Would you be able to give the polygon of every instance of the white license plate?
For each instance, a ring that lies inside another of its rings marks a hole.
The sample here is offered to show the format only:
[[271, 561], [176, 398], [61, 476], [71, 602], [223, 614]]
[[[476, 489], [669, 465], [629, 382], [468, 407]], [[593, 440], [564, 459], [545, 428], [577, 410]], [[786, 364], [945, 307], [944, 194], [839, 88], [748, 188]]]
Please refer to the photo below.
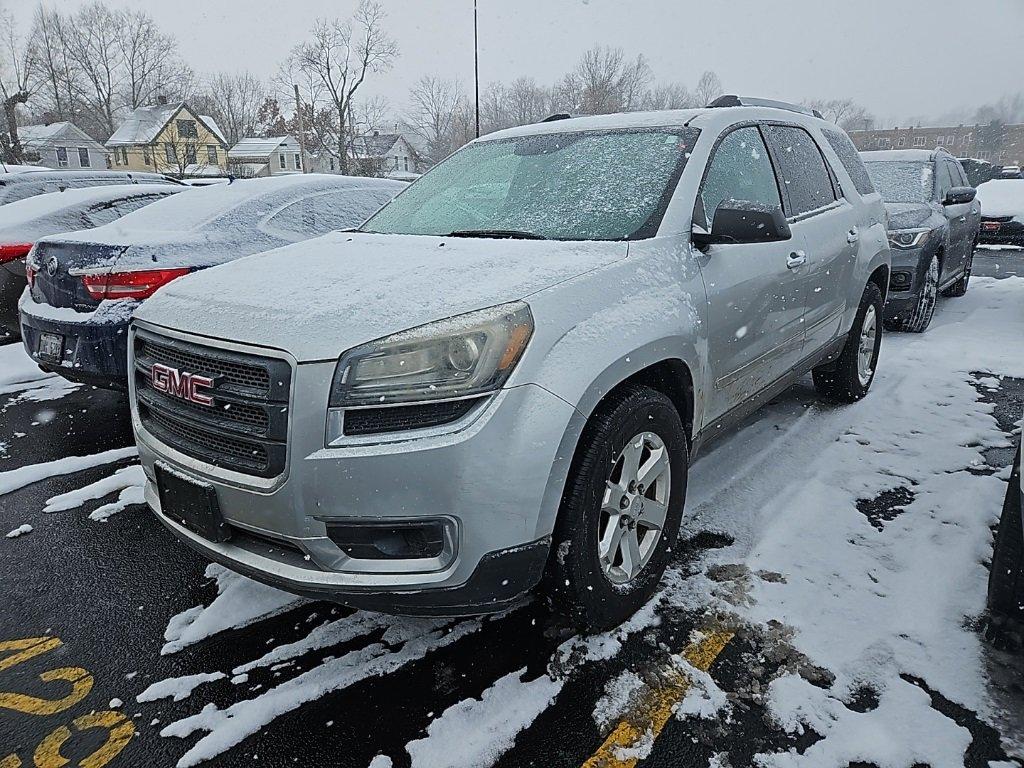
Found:
[[50, 333], [41, 333], [38, 344], [38, 354], [40, 358], [55, 362], [61, 362], [63, 357], [64, 336]]

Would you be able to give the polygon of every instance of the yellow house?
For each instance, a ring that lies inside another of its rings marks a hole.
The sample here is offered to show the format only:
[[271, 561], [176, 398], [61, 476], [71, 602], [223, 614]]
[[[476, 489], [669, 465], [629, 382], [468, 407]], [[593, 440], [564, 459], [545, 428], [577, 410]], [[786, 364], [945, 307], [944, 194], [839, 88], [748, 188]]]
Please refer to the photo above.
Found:
[[153, 106], [136, 108], [105, 143], [111, 153], [110, 166], [115, 169], [156, 172], [182, 177], [224, 175], [227, 170], [227, 143], [215, 121], [208, 116], [195, 113], [184, 101], [176, 104], [163, 103]]

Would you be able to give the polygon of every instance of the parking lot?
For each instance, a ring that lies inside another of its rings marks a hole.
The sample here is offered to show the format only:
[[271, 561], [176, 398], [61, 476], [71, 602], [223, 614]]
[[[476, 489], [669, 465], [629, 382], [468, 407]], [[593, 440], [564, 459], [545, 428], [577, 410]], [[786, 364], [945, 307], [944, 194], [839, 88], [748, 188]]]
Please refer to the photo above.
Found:
[[603, 635], [576, 636], [532, 602], [489, 618], [462, 620], [395, 618], [295, 598], [208, 564], [173, 538], [143, 506], [125, 397], [33, 372], [17, 346], [0, 348], [0, 519], [3, 555], [0, 625], [0, 767], [77, 765], [464, 766], [788, 766], [907, 765], [999, 767], [1024, 764], [1024, 672], [1020, 660], [988, 649], [982, 638], [987, 563], [1024, 398], [1024, 251], [983, 249], [975, 257], [975, 279], [966, 298], [941, 301], [927, 334], [887, 334], [875, 387], [866, 399], [847, 408], [822, 405], [807, 381], [787, 391], [736, 435], [716, 442], [694, 465], [688, 490], [686, 536], [657, 597], [624, 626]]

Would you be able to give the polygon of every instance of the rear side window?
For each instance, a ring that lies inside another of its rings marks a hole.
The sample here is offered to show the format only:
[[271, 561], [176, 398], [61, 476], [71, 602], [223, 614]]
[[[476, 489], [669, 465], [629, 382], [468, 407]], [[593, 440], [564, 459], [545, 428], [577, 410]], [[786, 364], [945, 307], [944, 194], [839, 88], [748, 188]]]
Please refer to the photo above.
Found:
[[787, 215], [796, 216], [827, 206], [836, 200], [831, 178], [823, 157], [812, 137], [805, 130], [792, 126], [765, 125], [765, 133], [773, 148], [788, 205]]
[[154, 201], [166, 196], [153, 194], [141, 196], [137, 195], [113, 200], [92, 206], [86, 214], [91, 226], [100, 226], [115, 220]]
[[957, 160], [948, 160], [952, 180], [954, 186], [970, 186], [965, 173], [960, 162]]
[[693, 222], [710, 231], [717, 209], [723, 201], [730, 199], [780, 206], [781, 202], [776, 179], [767, 150], [758, 129], [754, 127], [745, 127], [732, 131], [721, 140], [710, 162], [698, 198]]
[[266, 223], [267, 228], [306, 238], [322, 235], [330, 231], [355, 227], [359, 225], [394, 196], [395, 190], [366, 188], [362, 189], [348, 189], [309, 196], [290, 204], [271, 217]]
[[839, 158], [851, 178], [858, 193], [864, 196], [872, 194], [876, 191], [862, 160], [855, 146], [846, 133], [837, 130], [825, 129], [823, 133], [826, 139]]

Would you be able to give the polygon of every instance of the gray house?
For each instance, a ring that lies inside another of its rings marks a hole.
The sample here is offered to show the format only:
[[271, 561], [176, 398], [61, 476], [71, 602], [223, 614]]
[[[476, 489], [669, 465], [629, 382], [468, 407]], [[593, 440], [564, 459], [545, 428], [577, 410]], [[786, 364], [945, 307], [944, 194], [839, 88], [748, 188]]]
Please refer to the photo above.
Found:
[[299, 142], [291, 136], [264, 138], [243, 138], [228, 151], [229, 168], [239, 176], [248, 177], [260, 177], [298, 174], [303, 172]]
[[55, 169], [71, 168], [106, 169], [109, 165], [109, 154], [105, 147], [72, 123], [64, 121], [47, 124], [22, 126], [17, 130], [28, 162]]

